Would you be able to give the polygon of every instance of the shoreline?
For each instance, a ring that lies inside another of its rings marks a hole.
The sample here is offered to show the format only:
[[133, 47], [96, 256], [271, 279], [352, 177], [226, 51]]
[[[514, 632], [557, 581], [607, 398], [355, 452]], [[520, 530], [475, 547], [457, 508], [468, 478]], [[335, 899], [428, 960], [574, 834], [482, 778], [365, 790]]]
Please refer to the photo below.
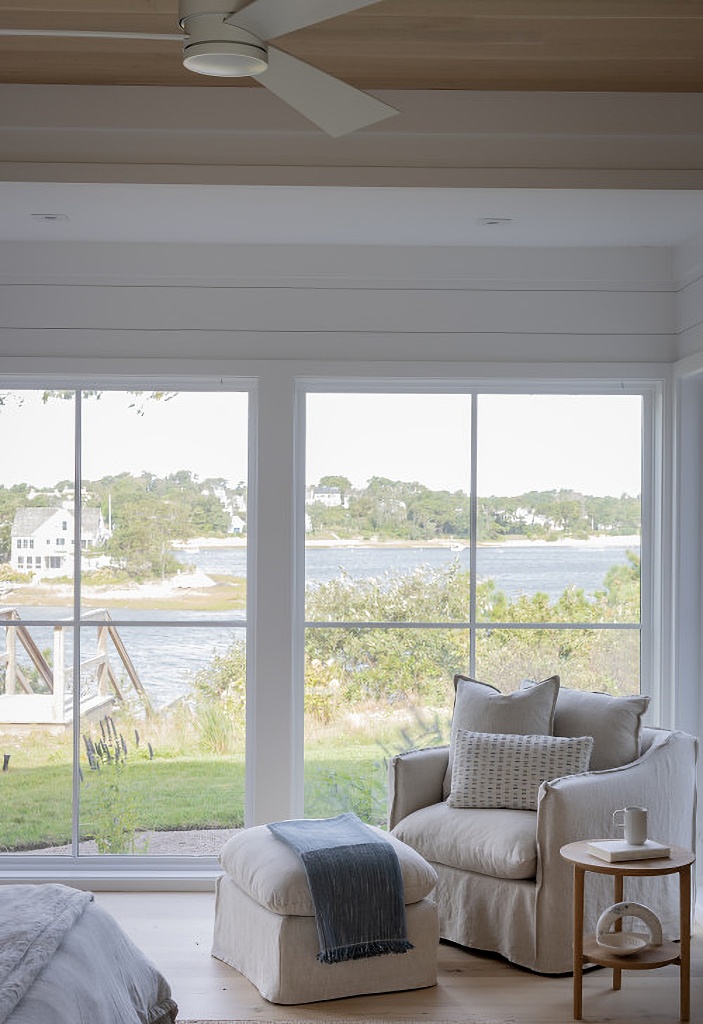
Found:
[[[442, 549], [451, 550], [456, 546], [460, 546], [462, 550], [468, 548], [469, 542], [466, 538], [423, 540], [393, 540], [387, 541], [367, 539], [348, 539], [338, 538], [306, 539], [305, 548], [331, 548], [350, 549], [355, 548], [378, 549], [382, 548], [395, 549]], [[515, 537], [499, 540], [478, 542], [477, 547], [515, 546], [536, 547], [640, 547], [640, 535], [595, 535], [585, 539], [571, 538], [558, 538], [552, 540]], [[202, 550], [235, 549], [246, 549], [246, 541], [226, 538], [203, 538], [192, 542], [192, 547], [181, 546], [174, 549], [186, 554]]]
[[[128, 583], [115, 586], [101, 584], [97, 586], [82, 585], [82, 596], [87, 607], [103, 604], [126, 602], [126, 608], [135, 602], [181, 602], [189, 596], [200, 595], [206, 597], [216, 588], [220, 587], [220, 583], [198, 569], [192, 573], [182, 572], [167, 580], [157, 580], [144, 583]], [[65, 601], [68, 607], [73, 599], [73, 586], [67, 583], [52, 583], [50, 578], [19, 585], [6, 584], [0, 590], [0, 601], [7, 603], [16, 595], [29, 606]]]
[[[219, 599], [224, 589], [232, 584], [214, 579], [201, 569], [192, 571], [184, 571], [166, 580], [155, 580], [143, 583], [125, 583], [115, 586], [102, 584], [95, 586], [83, 584], [83, 599], [88, 608], [97, 604], [117, 604], [127, 608], [143, 601], [145, 608], [162, 606], [165, 602], [173, 608], [179, 606], [188, 610], [194, 601], [205, 601], [208, 606], [216, 599], [216, 589], [220, 588]], [[469, 547], [461, 541], [346, 541], [326, 539], [308, 541], [305, 546], [312, 550], [424, 550], [445, 550], [458, 556]], [[56, 603], [70, 605], [73, 597], [73, 589], [71, 583], [53, 583], [49, 577], [26, 584], [5, 584], [0, 587], [0, 603], [10, 603], [16, 595], [18, 601], [30, 606]], [[479, 548], [543, 548], [547, 547], [592, 549], [623, 548], [639, 549], [641, 539], [635, 535], [617, 537], [593, 537], [583, 540], [568, 538], [552, 541], [517, 538], [481, 543]], [[219, 549], [242, 549], [247, 542], [221, 539], [213, 546]], [[213, 542], [204, 539], [198, 548], [205, 551]], [[196, 554], [195, 548], [179, 548], [183, 552]], [[238, 601], [234, 607], [244, 607], [243, 601]], [[232, 607], [227, 599], [227, 606]]]

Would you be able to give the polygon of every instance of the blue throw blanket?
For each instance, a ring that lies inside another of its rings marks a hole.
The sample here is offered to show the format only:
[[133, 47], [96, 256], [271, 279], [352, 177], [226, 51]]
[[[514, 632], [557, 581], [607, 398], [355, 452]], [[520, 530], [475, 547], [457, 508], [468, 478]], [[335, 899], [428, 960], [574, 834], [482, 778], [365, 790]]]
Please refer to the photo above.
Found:
[[408, 941], [405, 913], [403, 879], [397, 855], [391, 844], [366, 825], [352, 812], [328, 819], [301, 819], [268, 824], [272, 833], [292, 848], [302, 860], [314, 905], [320, 948], [317, 959], [324, 963], [334, 963], [390, 953], [404, 953], [414, 946]]

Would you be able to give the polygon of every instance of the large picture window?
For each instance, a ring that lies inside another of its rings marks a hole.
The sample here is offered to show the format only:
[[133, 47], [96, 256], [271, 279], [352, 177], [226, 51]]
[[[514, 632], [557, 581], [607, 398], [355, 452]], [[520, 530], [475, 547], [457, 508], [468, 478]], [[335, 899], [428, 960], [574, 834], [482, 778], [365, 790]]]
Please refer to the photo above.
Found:
[[453, 674], [466, 672], [509, 693], [524, 680], [560, 674], [563, 686], [621, 694], [640, 692], [642, 624], [640, 606], [643, 398], [637, 394], [373, 393], [312, 390], [306, 396], [305, 563], [306, 595], [305, 690], [305, 810], [313, 816], [351, 809], [376, 824], [385, 821], [385, 763], [389, 754], [414, 746], [446, 743], [453, 700]]
[[0, 556], [3, 593], [0, 628], [0, 734], [4, 767], [0, 851], [10, 855], [40, 854], [60, 858], [109, 855], [211, 855], [220, 848], [223, 831], [244, 825], [248, 399], [246, 391], [27, 390], [2, 392], [0, 430], [5, 454], [0, 472]]
[[[465, 672], [509, 692], [526, 679], [559, 674], [564, 686], [622, 694], [651, 693], [654, 722], [661, 714], [666, 651], [659, 623], [666, 599], [658, 587], [669, 571], [657, 509], [660, 490], [658, 383], [627, 386], [543, 383], [539, 392], [434, 379], [297, 377], [292, 368], [261, 367], [259, 375], [237, 384], [156, 382], [135, 392], [129, 383], [47, 391], [28, 386], [0, 392], [0, 426], [4, 455], [0, 478], [0, 730], [3, 795], [0, 850], [6, 872], [42, 871], [171, 872], [162, 857], [199, 857], [198, 872], [217, 872], [215, 856], [232, 829], [276, 819], [354, 810], [366, 821], [386, 822], [386, 759], [404, 748], [446, 743], [453, 700], [453, 675]], [[173, 869], [187, 876], [193, 865], [182, 860]]]

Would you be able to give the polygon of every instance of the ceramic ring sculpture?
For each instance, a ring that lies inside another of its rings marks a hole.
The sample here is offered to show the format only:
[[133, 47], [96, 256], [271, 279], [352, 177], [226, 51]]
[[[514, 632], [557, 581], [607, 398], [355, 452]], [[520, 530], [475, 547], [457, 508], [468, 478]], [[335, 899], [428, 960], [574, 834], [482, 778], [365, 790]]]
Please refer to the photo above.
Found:
[[644, 905], [633, 902], [625, 901], [613, 905], [603, 912], [597, 922], [596, 935], [596, 941], [600, 944], [608, 946], [608, 937], [611, 927], [621, 918], [627, 916], [637, 917], [645, 923], [649, 931], [649, 946], [660, 946], [663, 940], [661, 923], [653, 911]]

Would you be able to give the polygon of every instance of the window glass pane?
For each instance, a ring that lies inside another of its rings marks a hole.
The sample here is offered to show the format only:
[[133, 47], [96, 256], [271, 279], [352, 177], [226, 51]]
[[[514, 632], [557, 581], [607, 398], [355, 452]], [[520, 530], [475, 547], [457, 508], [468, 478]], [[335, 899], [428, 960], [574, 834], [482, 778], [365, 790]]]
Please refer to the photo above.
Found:
[[[0, 738], [2, 742], [4, 795], [0, 847], [9, 853], [71, 854], [73, 777], [80, 780], [79, 840], [81, 853], [213, 854], [233, 827], [243, 824], [247, 437], [247, 394], [86, 391], [82, 397], [82, 495], [80, 547], [83, 621], [79, 632], [72, 622], [75, 574], [79, 565], [74, 514], [75, 392], [4, 392], [0, 406], [0, 431], [7, 454], [0, 472], [0, 546], [5, 543], [0, 645]], [[80, 764], [73, 767], [73, 723], [80, 679]]]
[[[312, 596], [317, 585], [337, 581], [337, 592], [323, 619], [356, 618], [392, 621], [416, 618], [416, 610], [402, 605], [398, 579], [420, 573], [468, 567], [465, 551], [469, 536], [470, 436], [470, 400], [464, 395], [366, 394], [311, 394], [307, 396], [306, 506], [306, 583]], [[421, 616], [433, 621], [467, 618], [468, 604], [456, 600], [452, 606], [425, 601]], [[372, 588], [380, 595], [394, 589], [399, 600], [373, 599]], [[319, 594], [305, 613], [309, 621], [318, 614]], [[370, 615], [361, 606], [371, 600]]]
[[[306, 506], [306, 619], [311, 622], [465, 622], [469, 613], [468, 569], [471, 399], [464, 395], [369, 394], [312, 394], [307, 397]], [[464, 630], [308, 628], [306, 644], [305, 742], [306, 815], [317, 816], [352, 809], [365, 820], [383, 823], [386, 815], [384, 758], [389, 750], [406, 748], [410, 735], [441, 743], [453, 698], [452, 677], [457, 663], [468, 664], [468, 632]]]
[[468, 631], [464, 629], [314, 629], [307, 630], [305, 696], [305, 814], [314, 817], [352, 810], [367, 821], [383, 825], [386, 817], [386, 761], [389, 756], [415, 746], [442, 745], [447, 739], [454, 694], [453, 674], [468, 663]]
[[[80, 850], [82, 854], [215, 855], [233, 828], [244, 825], [245, 642], [243, 630], [153, 626], [96, 629], [99, 656], [86, 649], [82, 672]], [[127, 663], [120, 654], [128, 651]]]
[[636, 694], [640, 689], [640, 634], [638, 629], [593, 629], [478, 629], [477, 637], [476, 675], [504, 692], [516, 691], [524, 679], [543, 679], [558, 673], [563, 687], [608, 693], [617, 696]]
[[[490, 621], [616, 621], [639, 622], [639, 563], [641, 520], [641, 439], [642, 399], [638, 396], [552, 395], [480, 395], [478, 401], [478, 446], [477, 451], [478, 529], [477, 574], [479, 583], [493, 580], [494, 598], [484, 616]], [[497, 597], [504, 594], [507, 608]]]
[[84, 608], [106, 608], [112, 613], [127, 608], [170, 611], [244, 611], [246, 551], [247, 395], [234, 393], [102, 392], [95, 396], [88, 394], [83, 401], [83, 477], [82, 598]]

